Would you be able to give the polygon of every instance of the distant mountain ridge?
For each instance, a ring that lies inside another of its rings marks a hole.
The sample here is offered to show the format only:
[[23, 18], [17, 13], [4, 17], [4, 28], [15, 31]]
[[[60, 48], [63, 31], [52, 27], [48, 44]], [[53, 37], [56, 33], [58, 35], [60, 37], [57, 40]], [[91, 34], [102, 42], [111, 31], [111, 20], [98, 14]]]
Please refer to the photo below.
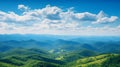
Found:
[[45, 40], [52, 40], [50, 39], [54, 40], [58, 39], [71, 40], [84, 40], [82, 41], [88, 40], [86, 41], [91, 40], [98, 40], [96, 41], [101, 40], [103, 41], [104, 39], [104, 41], [109, 40], [110, 41], [111, 40], [115, 40], [116, 41], [120, 40], [120, 36], [86, 36], [72, 35], [49, 35], [45, 34], [47, 35], [43, 34], [0, 34], [0, 41], [4, 41], [15, 40], [19, 41], [24, 40], [32, 40], [30, 39], [38, 41]]

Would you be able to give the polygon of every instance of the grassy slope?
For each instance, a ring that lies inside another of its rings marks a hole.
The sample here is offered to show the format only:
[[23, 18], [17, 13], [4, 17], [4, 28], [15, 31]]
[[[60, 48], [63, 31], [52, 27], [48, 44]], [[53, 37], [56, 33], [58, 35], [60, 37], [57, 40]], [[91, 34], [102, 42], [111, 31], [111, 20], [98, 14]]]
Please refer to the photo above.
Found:
[[[65, 67], [110, 67], [111, 66], [111, 67], [113, 66], [113, 67], [119, 67], [120, 66], [120, 59], [119, 59], [120, 55], [117, 54], [103, 54], [103, 55], [94, 56], [94, 57], [88, 57], [88, 58], [79, 59], [75, 61], [67, 64]], [[111, 61], [114, 61], [114, 62], [111, 62]], [[110, 59], [112, 59], [110, 60]], [[111, 65], [113, 65], [111, 66]]]

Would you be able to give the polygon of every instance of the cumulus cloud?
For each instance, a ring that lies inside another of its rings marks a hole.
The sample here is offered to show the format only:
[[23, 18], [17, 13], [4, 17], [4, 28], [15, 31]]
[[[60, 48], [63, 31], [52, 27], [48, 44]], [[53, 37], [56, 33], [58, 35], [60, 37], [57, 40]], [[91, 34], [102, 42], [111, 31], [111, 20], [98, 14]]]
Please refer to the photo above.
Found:
[[[109, 23], [113, 23], [119, 18], [116, 16], [110, 16], [110, 17], [106, 15], [103, 11], [101, 11], [97, 14], [95, 14], [88, 12], [81, 12], [83, 13], [76, 12], [72, 11], [74, 10], [69, 9], [66, 11], [65, 11], [62, 9], [58, 7], [54, 6], [47, 5], [46, 7], [39, 9], [30, 9], [30, 8], [26, 6], [21, 4], [22, 5], [18, 5], [18, 9], [23, 10], [23, 13], [19, 15], [14, 12], [6, 12], [0, 11], [0, 28], [1, 32], [0, 33], [18, 33], [22, 34], [23, 32], [23, 34], [30, 33], [34, 33], [38, 34], [43, 33], [60, 34], [64, 34], [66, 33], [71, 34], [75, 33], [80, 34], [88, 32], [89, 32], [89, 35], [91, 31], [91, 34], [96, 33], [97, 33], [98, 30], [102, 32], [102, 31], [106, 31], [101, 28], [95, 28], [91, 26], [85, 27], [83, 27], [84, 22], [86, 22], [95, 25], [93, 24]], [[119, 28], [114, 28], [117, 29]]]
[[107, 17], [105, 13], [102, 11], [100, 11], [96, 17], [98, 19], [92, 23], [110, 23], [114, 22], [119, 18], [116, 16]]
[[18, 4], [18, 9], [25, 11], [28, 11], [30, 8], [22, 4], [20, 4], [19, 6]]

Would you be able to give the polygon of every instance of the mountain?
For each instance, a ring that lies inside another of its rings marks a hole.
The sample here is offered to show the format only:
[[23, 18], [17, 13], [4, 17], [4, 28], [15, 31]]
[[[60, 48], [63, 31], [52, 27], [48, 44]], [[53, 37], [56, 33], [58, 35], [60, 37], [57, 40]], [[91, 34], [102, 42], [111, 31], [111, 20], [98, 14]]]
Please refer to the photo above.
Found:
[[61, 60], [67, 62], [75, 61], [76, 60], [81, 58], [93, 56], [97, 55], [97, 53], [93, 51], [89, 50], [80, 50], [82, 51], [77, 51], [66, 53], [62, 55], [61, 54], [57, 57], [54, 59]]
[[1, 45], [0, 43], [0, 52], [3, 52], [13, 49], [14, 47], [7, 45]]
[[119, 67], [120, 65], [120, 57], [119, 59], [120, 55], [116, 54], [104, 54], [102, 55], [101, 55], [90, 57], [85, 58], [81, 59], [79, 59], [70, 63], [69, 63], [64, 67]]
[[[120, 65], [120, 54], [104, 54], [96, 55], [89, 57], [90, 56], [84, 57], [80, 57], [75, 60], [68, 60], [66, 63], [65, 60], [56, 60], [52, 58], [51, 58], [47, 55], [53, 56], [49, 54], [45, 54], [41, 52], [38, 52], [37, 50], [37, 52], [32, 49], [33, 51], [29, 54], [25, 54], [30, 52], [28, 51], [29, 52], [20, 51], [24, 53], [18, 55], [17, 53], [10, 51], [13, 53], [11, 54], [8, 56], [9, 55], [5, 55], [1, 57], [0, 58], [0, 66], [3, 67], [119, 67]], [[70, 58], [68, 58], [64, 56], [63, 55], [64, 59], [72, 59], [72, 57]], [[8, 52], [7, 54], [9, 54]], [[40, 53], [42, 54], [39, 54]], [[45, 55], [47, 56], [44, 56]], [[74, 56], [75, 58], [75, 55]]]
[[44, 66], [57, 67], [61, 64], [63, 64], [63, 61], [55, 60], [52, 58], [51, 57], [52, 55], [48, 53], [43, 51], [44, 50], [36, 49], [32, 48], [34, 49], [24, 49], [20, 48], [22, 49], [16, 48], [18, 49], [14, 49], [10, 51], [5, 52], [4, 51], [0, 57], [0, 66], [3, 67], [22, 67], [20, 66], [25, 67], [36, 67], [41, 66], [39, 67]]
[[120, 37], [112, 36], [105, 36], [107, 37], [99, 36], [95, 36], [91, 37], [87, 36], [71, 36], [53, 35], [20, 35], [16, 34], [14, 35], [0, 35], [0, 67], [76, 67], [74, 66], [78, 67], [82, 66], [83, 67], [108, 67], [112, 66], [119, 67], [119, 58], [118, 58], [120, 54]]
[[58, 40], [60, 39], [53, 41], [45, 41], [47, 40], [43, 41], [30, 40], [24, 41], [18, 41], [14, 40], [6, 41], [0, 41], [0, 49], [1, 47], [0, 51], [4, 51], [8, 50], [12, 48], [21, 48], [19, 47], [26, 48], [37, 48], [49, 50], [53, 50], [55, 51], [57, 50], [58, 52], [62, 50], [65, 52], [69, 52], [79, 50], [83, 50], [85, 49], [98, 52], [103, 53], [113, 53], [115, 52], [120, 53], [118, 52], [120, 48], [120, 41], [107, 41], [103, 42], [99, 41], [95, 42], [97, 41], [93, 42], [94, 41], [85, 43], [80, 41], [81, 42], [69, 40], [60, 40], [62, 39]]

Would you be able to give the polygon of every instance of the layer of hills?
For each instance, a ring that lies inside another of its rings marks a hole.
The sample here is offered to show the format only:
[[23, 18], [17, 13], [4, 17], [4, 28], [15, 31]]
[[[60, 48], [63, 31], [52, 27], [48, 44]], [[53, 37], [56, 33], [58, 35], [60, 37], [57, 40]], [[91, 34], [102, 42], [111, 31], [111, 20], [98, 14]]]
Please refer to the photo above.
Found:
[[119, 60], [120, 54], [120, 37], [112, 37], [108, 36], [104, 37], [100, 36], [87, 37], [75, 36], [66, 36], [48, 35], [0, 35], [0, 67], [120, 67], [120, 58]]
[[65, 58], [60, 59], [56, 59], [56, 57], [53, 57], [55, 56], [49, 53], [43, 52], [41, 50], [37, 49], [17, 49], [13, 50], [6, 52], [3, 53], [0, 58], [0, 67], [120, 67], [120, 54], [104, 54], [94, 55], [94, 54], [91, 56], [85, 56], [81, 54], [77, 56], [80, 57], [76, 59], [76, 57], [74, 56], [69, 57], [71, 58], [67, 58], [66, 56], [62, 56]]

